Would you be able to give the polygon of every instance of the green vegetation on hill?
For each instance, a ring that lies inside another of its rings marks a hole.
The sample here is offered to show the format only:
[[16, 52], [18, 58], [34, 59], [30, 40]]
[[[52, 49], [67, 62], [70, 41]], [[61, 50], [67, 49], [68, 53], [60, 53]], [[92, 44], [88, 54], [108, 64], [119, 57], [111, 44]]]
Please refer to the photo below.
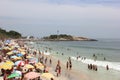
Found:
[[73, 40], [73, 37], [71, 35], [61, 34], [59, 35], [51, 35], [47, 37], [45, 37], [42, 39], [49, 40]]
[[17, 32], [12, 30], [8, 32], [5, 30], [0, 28], [0, 39], [3, 39], [1, 40], [8, 38], [12, 38], [16, 39], [21, 37], [21, 34]]
[[98, 41], [96, 39], [92, 39], [84, 37], [77, 37], [65, 34], [61, 34], [59, 35], [51, 35], [43, 38], [43, 40], [54, 41]]

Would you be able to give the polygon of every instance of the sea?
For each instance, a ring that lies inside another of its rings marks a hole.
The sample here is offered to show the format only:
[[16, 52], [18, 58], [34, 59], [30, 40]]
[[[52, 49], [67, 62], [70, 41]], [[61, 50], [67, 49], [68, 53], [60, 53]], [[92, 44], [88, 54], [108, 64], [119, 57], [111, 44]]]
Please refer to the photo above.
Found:
[[[66, 65], [66, 63], [69, 57], [71, 58], [72, 62], [72, 70], [74, 70], [78, 73], [82, 73], [87, 75], [90, 79], [86, 79], [89, 80], [120, 80], [120, 39], [96, 39], [99, 41], [38, 41], [31, 45], [36, 49], [39, 50], [42, 52], [46, 51], [47, 53], [47, 55], [51, 55], [55, 57], [62, 62], [63, 62], [64, 65]], [[98, 69], [97, 71], [91, 70], [88, 69], [88, 64], [92, 64], [97, 65]], [[109, 70], [106, 70], [106, 67], [108, 64]]]

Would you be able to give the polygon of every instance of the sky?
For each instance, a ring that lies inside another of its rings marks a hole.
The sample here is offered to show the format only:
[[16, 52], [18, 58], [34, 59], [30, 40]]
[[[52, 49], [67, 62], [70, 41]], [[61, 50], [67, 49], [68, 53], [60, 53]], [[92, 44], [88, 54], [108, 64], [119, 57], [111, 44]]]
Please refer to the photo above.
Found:
[[57, 30], [59, 30], [59, 34], [67, 34], [75, 36], [81, 36], [93, 38], [120, 38], [119, 33], [120, 35], [120, 0], [0, 0], [0, 28], [6, 29], [7, 31], [12, 30], [14, 30], [20, 32], [23, 36], [27, 36], [31, 35], [33, 36], [40, 37], [47, 36], [53, 34], [57, 34]]

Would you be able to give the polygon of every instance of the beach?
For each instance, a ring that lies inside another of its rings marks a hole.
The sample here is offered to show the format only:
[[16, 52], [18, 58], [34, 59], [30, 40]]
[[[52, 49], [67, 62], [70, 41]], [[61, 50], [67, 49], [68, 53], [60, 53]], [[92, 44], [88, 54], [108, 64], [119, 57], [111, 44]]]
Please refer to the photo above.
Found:
[[[44, 62], [45, 59], [43, 59], [43, 65], [45, 65], [47, 69], [47, 73], [49, 73], [53, 75], [55, 80], [81, 80], [85, 79], [83, 80], [88, 80], [86, 75], [82, 74], [83, 73], [79, 74], [73, 70], [66, 69], [66, 65], [62, 64], [65, 62], [60, 61], [59, 64], [61, 67], [61, 72], [58, 76], [58, 78], [56, 72], [55, 73], [56, 66], [58, 63], [59, 58], [58, 60], [56, 57], [55, 57], [51, 55], [47, 52], [41, 52], [35, 48], [30, 48], [33, 46], [30, 46], [32, 44], [34, 43], [29, 42], [31, 43], [27, 42], [30, 44], [30, 45], [29, 45], [25, 45], [23, 41], [11, 40], [8, 41], [7, 39], [7, 43], [5, 40], [1, 46], [1, 55], [2, 57], [0, 58], [2, 61], [0, 65], [0, 69], [3, 70], [2, 69], [6, 71], [10, 70], [10, 71], [8, 74], [7, 72], [3, 73], [3, 76], [0, 77], [0, 80], [14, 80], [12, 79], [19, 80], [26, 80], [25, 75], [25, 74], [35, 71], [36, 73], [36, 67], [35, 69], [34, 64], [41, 62], [39, 60], [40, 56], [41, 57], [47, 58], [47, 60], [48, 61]], [[20, 77], [20, 78], [14, 78], [16, 77], [8, 78], [12, 73], [13, 75], [14, 71], [16, 71], [20, 72]], [[31, 71], [26, 72], [28, 73], [22, 74], [21, 68], [22, 69], [27, 65], [28, 65], [33, 68], [31, 68], [26, 69]], [[40, 75], [40, 76], [41, 80], [52, 80], [50, 79], [51, 78], [47, 79], [41, 76], [45, 72], [40, 73], [38, 72]], [[33, 59], [35, 58], [35, 62], [33, 62], [31, 63], [30, 61], [26, 63], [26, 60], [29, 60], [29, 58], [34, 58]], [[19, 61], [23, 62], [21, 65], [21, 63], [17, 65], [16, 64], [17, 61]], [[51, 65], [48, 60], [51, 59], [52, 61]], [[4, 76], [6, 74], [8, 75], [5, 79]], [[24, 57], [28, 57], [28, 56], [30, 57], [25, 59], [24, 58]], [[31, 78], [36, 80], [38, 77], [36, 78]], [[18, 56], [19, 53], [19, 58], [16, 56]], [[5, 64], [9, 64], [10, 65], [5, 65]], [[23, 76], [25, 77], [21, 78]], [[19, 51], [20, 49], [20, 53]], [[18, 60], [16, 59], [18, 58]], [[13, 68], [12, 66], [13, 64]], [[2, 71], [1, 72], [2, 75]], [[4, 65], [6, 66], [3, 66]]]
[[[115, 59], [115, 60], [111, 62], [107, 56], [106, 59], [108, 60], [101, 60], [101, 56], [102, 57], [106, 55], [104, 53], [97, 55], [99, 54], [95, 54], [94, 56], [97, 56], [98, 59], [95, 60], [89, 57], [91, 55], [92, 57], [93, 55], [94, 54], [89, 54], [89, 55], [84, 53], [83, 55], [79, 53], [87, 52], [86, 51], [85, 49], [87, 49], [90, 53], [91, 49], [92, 47], [88, 49], [88, 47], [81, 47], [73, 48], [71, 47], [71, 43], [72, 43], [72, 46], [77, 46], [75, 42], [58, 42], [41, 41], [37, 42], [38, 41], [33, 42], [25, 41], [27, 42], [19, 41], [21, 42], [17, 41], [19, 42], [14, 44], [16, 44], [20, 43], [19, 47], [20, 46], [23, 46], [27, 48], [27, 52], [25, 51], [27, 55], [28, 56], [34, 58], [35, 61], [33, 65], [33, 61], [32, 64], [30, 62], [29, 64], [33, 66], [37, 63], [41, 62], [41, 59], [44, 58], [42, 61], [45, 66], [46, 66], [45, 70], [54, 76], [54, 80], [114, 80], [118, 80], [120, 79], [119, 74], [120, 73], [119, 68], [120, 68], [118, 64], [120, 64], [119, 63], [118, 59]], [[72, 67], [71, 69], [67, 69], [66, 66], [66, 62], [69, 61], [69, 58], [72, 63]], [[90, 69], [88, 68], [88, 64], [96, 65], [97, 67], [97, 71], [92, 69]], [[57, 72], [55, 72], [56, 68], [56, 66], [59, 63], [60, 68], [60, 73], [57, 78]], [[39, 73], [42, 80], [46, 80], [46, 79], [47, 78], [42, 77], [43, 72], [37, 72], [38, 73]], [[115, 49], [112, 51], [116, 51], [116, 55], [118, 50], [119, 53], [119, 47], [117, 47], [117, 49], [114, 46]], [[96, 48], [93, 48], [92, 50], [94, 49], [94, 51], [100, 50], [101, 48], [97, 49], [98, 46], [97, 45]], [[109, 70], [106, 70], [106, 64], [110, 65], [109, 66]], [[5, 53], [10, 56], [10, 55], [14, 53]], [[80, 44], [87, 44], [87, 42], [83, 42]], [[0, 80], [3, 80], [3, 76], [2, 77], [1, 75]], [[12, 59], [10, 57], [10, 59], [6, 57], [8, 60], [8, 61]], [[52, 63], [49, 62], [50, 58], [52, 62]], [[35, 73], [36, 68], [34, 67], [33, 71], [34, 69]], [[112, 52], [111, 49], [110, 50], [109, 48], [110, 52]], [[23, 50], [23, 51], [25, 50], [21, 47]], [[23, 61], [25, 62], [25, 58]], [[25, 80], [24, 78], [21, 80]], [[4, 62], [0, 63], [3, 64]], [[17, 45], [16, 45], [17, 47], [19, 46]], [[50, 80], [51, 79], [47, 79], [48, 80]], [[5, 49], [7, 48], [2, 48]], [[20, 47], [19, 49], [21, 50]], [[78, 51], [80, 50], [81, 52]], [[79, 43], [78, 41], [77, 43]], [[74, 51], [74, 55], [73, 53]], [[16, 53], [15, 55], [17, 55]], [[99, 57], [100, 55], [100, 59]], [[116, 60], [117, 62], [115, 62]], [[114, 65], [113, 63], [114, 61]], [[0, 66], [2, 66], [1, 64]], [[108, 51], [108, 48], [107, 49]]]

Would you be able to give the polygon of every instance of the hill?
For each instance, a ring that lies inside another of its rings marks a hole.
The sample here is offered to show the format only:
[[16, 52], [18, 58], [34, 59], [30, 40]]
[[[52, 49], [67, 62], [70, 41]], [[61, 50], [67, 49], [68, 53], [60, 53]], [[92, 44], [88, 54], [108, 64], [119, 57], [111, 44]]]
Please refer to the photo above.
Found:
[[7, 31], [3, 29], [0, 28], [0, 39], [3, 40], [7, 38], [11, 38], [16, 39], [21, 37], [21, 34], [18, 32], [11, 30], [12, 31]]
[[96, 39], [92, 39], [84, 37], [77, 37], [65, 34], [62, 34], [58, 35], [52, 35], [45, 37], [43, 37], [43, 40], [56, 41], [98, 41]]

